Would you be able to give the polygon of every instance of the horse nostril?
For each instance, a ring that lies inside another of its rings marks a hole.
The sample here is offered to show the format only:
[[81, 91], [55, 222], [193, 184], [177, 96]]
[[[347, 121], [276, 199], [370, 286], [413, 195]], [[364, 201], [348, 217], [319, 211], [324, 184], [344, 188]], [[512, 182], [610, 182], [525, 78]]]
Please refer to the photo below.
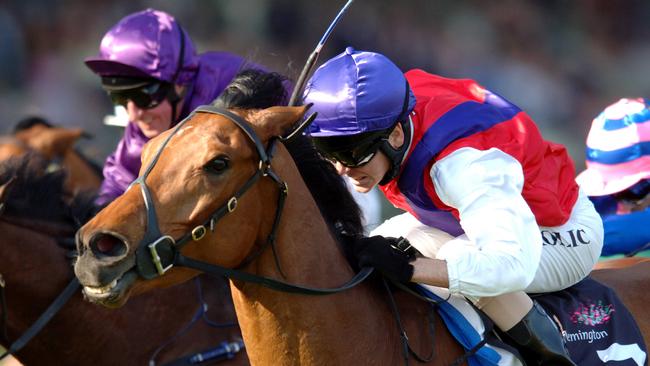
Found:
[[90, 241], [90, 247], [94, 254], [100, 257], [104, 256], [110, 256], [112, 257], [124, 255], [127, 251], [127, 247], [124, 241], [110, 234], [105, 233], [101, 233], [92, 237]]

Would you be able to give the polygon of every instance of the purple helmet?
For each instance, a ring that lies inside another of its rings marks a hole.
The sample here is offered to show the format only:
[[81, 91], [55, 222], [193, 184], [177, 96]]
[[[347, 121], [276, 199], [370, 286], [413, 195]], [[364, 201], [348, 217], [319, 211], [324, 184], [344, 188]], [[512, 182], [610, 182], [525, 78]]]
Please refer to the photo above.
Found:
[[178, 84], [187, 84], [192, 80], [198, 67], [198, 62], [195, 49], [191, 40], [172, 16], [164, 12], [152, 9], [146, 10], [131, 14], [122, 19], [107, 32], [101, 42], [99, 53], [96, 57], [87, 58], [84, 63], [95, 73], [103, 77], [152, 78]]
[[416, 100], [403, 74], [398, 67], [387, 58], [379, 53], [356, 51], [349, 46], [344, 52], [326, 62], [317, 69], [307, 84], [304, 95], [304, 103], [314, 103], [313, 110], [319, 114], [308, 130], [308, 134], [314, 137], [344, 136], [388, 129], [394, 126], [398, 120], [403, 120], [414, 107]]

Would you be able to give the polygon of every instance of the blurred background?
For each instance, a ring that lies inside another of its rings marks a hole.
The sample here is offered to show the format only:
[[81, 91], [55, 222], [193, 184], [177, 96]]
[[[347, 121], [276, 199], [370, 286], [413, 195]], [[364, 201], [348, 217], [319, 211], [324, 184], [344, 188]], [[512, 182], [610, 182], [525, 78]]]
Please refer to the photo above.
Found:
[[[567, 145], [579, 172], [584, 168], [584, 141], [592, 119], [608, 105], [622, 97], [650, 97], [650, 73], [647, 66], [650, 59], [650, 1], [644, 0], [499, 0], [412, 0], [408, 1], [356, 0], [325, 47], [320, 62], [338, 53], [348, 46], [385, 53], [404, 70], [418, 68], [452, 78], [473, 78], [526, 110], [539, 125], [546, 138]], [[103, 125], [103, 117], [114, 110], [100, 86], [99, 79], [84, 66], [83, 59], [97, 53], [101, 38], [108, 29], [125, 15], [149, 7], [167, 11], [175, 16], [193, 39], [199, 51], [222, 50], [234, 52], [294, 78], [325, 29], [345, 1], [247, 0], [205, 0], [161, 1], [123, 0], [100, 1], [0, 0], [0, 111], [2, 115], [1, 132], [7, 132], [17, 120], [28, 115], [40, 114], [58, 125], [82, 127], [95, 136], [94, 140], [84, 142], [81, 148], [93, 159], [101, 163], [117, 142], [122, 132], [120, 128]]]

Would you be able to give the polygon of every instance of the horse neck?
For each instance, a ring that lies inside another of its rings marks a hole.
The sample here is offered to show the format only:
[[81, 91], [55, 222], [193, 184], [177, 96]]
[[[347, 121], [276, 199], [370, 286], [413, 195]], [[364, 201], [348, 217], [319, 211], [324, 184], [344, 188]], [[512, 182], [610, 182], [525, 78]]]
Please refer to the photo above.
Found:
[[[400, 364], [399, 345], [393, 319], [379, 292], [365, 284], [334, 295], [320, 296], [290, 294], [265, 288], [259, 285], [235, 282], [231, 288], [237, 314], [250, 358], [253, 364], [291, 365], [296, 364], [365, 364], [369, 353], [389, 364]], [[287, 282], [313, 287], [337, 287], [348, 281], [354, 274], [332, 236], [307, 188], [303, 182], [291, 159], [283, 159], [279, 163], [274, 160], [274, 166], [279, 175], [288, 183], [289, 190], [276, 243], [276, 252], [282, 269], [287, 277], [283, 279], [277, 268], [271, 249], [267, 248], [254, 263], [246, 269], [259, 275], [282, 279]], [[275, 188], [259, 195], [263, 197], [270, 197], [266, 217], [274, 217], [276, 192]]]
[[0, 271], [5, 281], [5, 290], [7, 302], [8, 329], [10, 339], [14, 339], [23, 332], [31, 322], [33, 322], [73, 277], [72, 266], [65, 261], [65, 253], [55, 242], [51, 237], [36, 230], [32, 230], [4, 221], [0, 221], [0, 231], [2, 235], [0, 239]]
[[28, 232], [32, 231], [50, 238], [56, 238], [73, 237], [75, 230], [70, 224], [62, 222], [55, 222], [47, 220], [31, 219], [25, 217], [11, 216], [0, 216], [0, 222], [4, 222], [7, 224], [22, 228]]

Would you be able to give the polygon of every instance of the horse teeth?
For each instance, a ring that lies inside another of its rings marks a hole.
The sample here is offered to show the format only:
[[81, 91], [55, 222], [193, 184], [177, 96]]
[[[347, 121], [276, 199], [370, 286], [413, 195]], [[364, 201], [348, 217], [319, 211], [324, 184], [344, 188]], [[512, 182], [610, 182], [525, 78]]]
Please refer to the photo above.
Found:
[[87, 293], [94, 294], [98, 295], [107, 293], [114, 288], [117, 284], [117, 279], [116, 279], [112, 281], [112, 282], [105, 286], [100, 287], [84, 286], [84, 289]]

